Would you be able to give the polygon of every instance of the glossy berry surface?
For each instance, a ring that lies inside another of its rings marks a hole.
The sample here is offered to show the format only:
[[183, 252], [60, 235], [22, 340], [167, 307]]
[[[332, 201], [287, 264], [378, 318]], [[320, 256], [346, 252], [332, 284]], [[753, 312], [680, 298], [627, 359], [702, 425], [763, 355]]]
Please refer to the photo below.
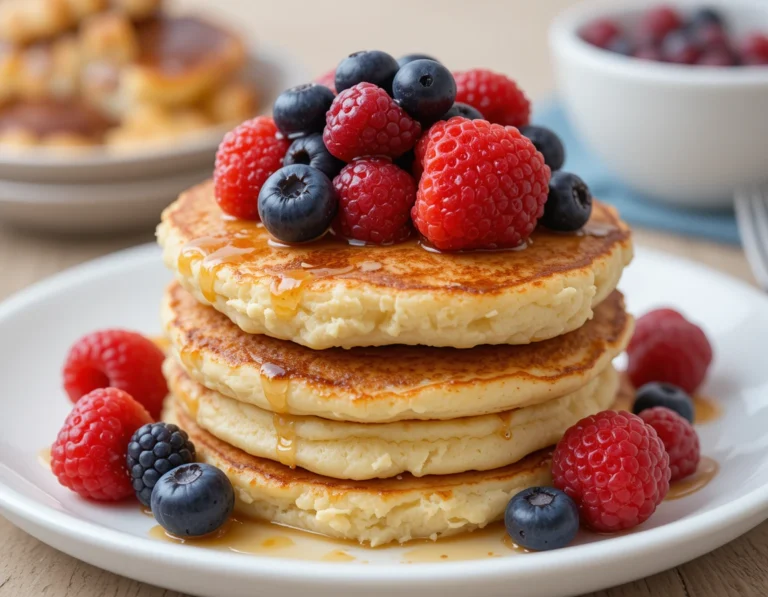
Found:
[[414, 61], [423, 59], [427, 60], [431, 60], [437, 62], [441, 62], [433, 57], [429, 55], [420, 53], [413, 53], [411, 54], [405, 55], [399, 58], [397, 61], [400, 68]]
[[134, 494], [129, 472], [126, 466], [126, 452], [131, 436], [136, 429], [152, 421], [150, 414], [126, 392], [115, 388], [96, 389], [80, 399], [67, 417], [52, 447], [51, 456], [51, 468], [60, 483], [83, 497], [99, 501], [118, 501]]
[[410, 211], [416, 199], [416, 184], [409, 174], [385, 158], [371, 158], [357, 160], [347, 165], [335, 179], [333, 183], [339, 198], [339, 210], [334, 226], [336, 233], [345, 238], [373, 244], [390, 244], [406, 240], [412, 233]]
[[746, 37], [740, 45], [740, 52], [741, 58], [744, 64], [753, 66], [760, 65], [768, 65], [768, 35], [760, 33], [755, 33]]
[[691, 423], [695, 421], [695, 407], [692, 399], [684, 390], [672, 384], [655, 382], [650, 382], [639, 388], [636, 392], [632, 413], [639, 414], [645, 410], [656, 407], [664, 407], [677, 413]]
[[670, 409], [663, 407], [656, 407], [643, 411], [640, 415], [644, 422], [654, 428], [662, 442], [669, 457], [669, 461], [671, 474], [670, 481], [673, 482], [681, 480], [695, 473], [700, 461], [700, 444], [698, 436], [691, 423]]
[[627, 349], [628, 360], [627, 373], [634, 387], [640, 387], [650, 382], [664, 382], [678, 386], [689, 394], [693, 394], [703, 382], [713, 358], [713, 350], [703, 330], [687, 320], [680, 314], [668, 309], [660, 309], [646, 314], [638, 319], [633, 337]]
[[579, 529], [579, 511], [574, 501], [563, 492], [553, 487], [533, 487], [517, 493], [509, 502], [505, 511], [504, 520], [507, 532], [514, 543], [529, 550], [544, 551], [565, 547], [573, 541]]
[[338, 200], [330, 179], [320, 171], [307, 165], [292, 165], [281, 168], [267, 180], [260, 192], [258, 202], [261, 221], [275, 239], [288, 243], [301, 243], [317, 239], [327, 231], [336, 213], [338, 206]]
[[502, 75], [483, 68], [453, 73], [457, 88], [456, 100], [472, 106], [481, 112], [487, 120], [493, 123], [518, 127], [529, 125], [531, 107], [530, 102], [514, 80]]
[[290, 145], [288, 140], [278, 136], [278, 129], [272, 118], [261, 116], [245, 122], [226, 134], [217, 151], [214, 174], [215, 191], [216, 201], [223, 212], [237, 218], [249, 220], [258, 220], [258, 197], [262, 186], [267, 179], [282, 166], [283, 159]]
[[360, 83], [370, 83], [385, 90], [390, 95], [392, 91], [392, 81], [400, 67], [397, 61], [390, 55], [384, 52], [376, 50], [372, 51], [362, 51], [351, 54], [337, 66], [335, 74], [335, 89], [339, 93]]
[[221, 470], [208, 464], [193, 463], [180, 466], [163, 475], [158, 481], [152, 494], [151, 503], [152, 513], [159, 524], [169, 533], [179, 538], [200, 537], [216, 531], [228, 520], [234, 508], [235, 495], [231, 482]]
[[431, 123], [440, 119], [452, 106], [456, 97], [456, 84], [450, 71], [444, 65], [432, 60], [422, 59], [413, 61], [400, 68], [393, 81], [393, 96], [396, 102], [411, 116], [422, 123]]
[[77, 402], [81, 397], [98, 388], [114, 387], [125, 391], [146, 408], [154, 418], [159, 418], [163, 402], [168, 393], [167, 383], [162, 373], [162, 364], [165, 359], [165, 355], [154, 342], [138, 333], [126, 330], [113, 329], [94, 332], [79, 339], [69, 350], [63, 370], [64, 388], [72, 402]]
[[565, 161], [565, 149], [561, 140], [554, 132], [547, 128], [539, 126], [530, 125], [520, 129], [520, 132], [526, 137], [531, 140], [538, 151], [542, 153], [545, 162], [553, 172], [561, 169]]
[[549, 185], [549, 192], [541, 220], [541, 224], [552, 230], [567, 232], [579, 230], [588, 222], [592, 211], [593, 199], [589, 188], [581, 178], [574, 174], [561, 171], [553, 172]]
[[194, 444], [189, 440], [187, 433], [175, 425], [161, 422], [145, 425], [135, 431], [131, 438], [127, 448], [126, 466], [130, 473], [132, 485], [137, 498], [144, 506], [150, 506], [152, 491], [161, 476], [171, 470], [184, 464], [194, 462], [196, 453]]
[[369, 83], [361, 83], [340, 93], [336, 97], [326, 116], [326, 124], [323, 134], [323, 140], [329, 152], [336, 157], [346, 162], [351, 162], [355, 158], [369, 156], [385, 156], [396, 158], [413, 148], [421, 133], [421, 125], [410, 116], [382, 89]]
[[579, 506], [581, 524], [599, 532], [616, 532], [634, 527], [649, 519], [668, 492], [670, 475], [669, 459], [662, 442], [654, 429], [637, 416], [626, 412], [606, 411], [584, 418], [566, 432], [553, 453], [552, 473], [555, 487], [565, 492]]
[[423, 167], [412, 217], [414, 223], [423, 236], [438, 249], [449, 251], [468, 249], [492, 249], [518, 246], [531, 234], [543, 212], [550, 174], [541, 154], [516, 128], [492, 124], [484, 120], [470, 120], [457, 117], [447, 121], [441, 121], [430, 128], [427, 138], [416, 150], [416, 159]]
[[290, 88], [279, 95], [273, 104], [273, 119], [281, 133], [287, 137], [294, 138], [303, 135], [322, 132], [325, 124], [325, 116], [333, 101], [335, 94], [327, 87], [315, 83], [311, 83]]
[[308, 165], [319, 170], [331, 179], [336, 176], [345, 163], [336, 158], [329, 153], [322, 139], [322, 134], [316, 133], [310, 135], [304, 136], [297, 139], [292, 143], [287, 152], [283, 161], [284, 166], [299, 164]]
[[485, 119], [479, 110], [468, 104], [458, 102], [454, 102], [450, 109], [442, 116], [441, 120], [449, 120], [454, 117], [458, 116], [472, 120], [479, 119]]

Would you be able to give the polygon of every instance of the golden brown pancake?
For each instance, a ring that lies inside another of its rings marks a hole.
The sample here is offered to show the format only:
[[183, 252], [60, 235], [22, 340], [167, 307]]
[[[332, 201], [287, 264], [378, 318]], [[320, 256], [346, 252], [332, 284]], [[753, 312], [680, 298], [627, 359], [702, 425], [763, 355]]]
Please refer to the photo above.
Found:
[[290, 247], [274, 245], [262, 224], [226, 218], [215, 202], [211, 182], [190, 189], [165, 211], [157, 233], [166, 264], [177, 274], [179, 281], [203, 303], [212, 305], [235, 321], [243, 330], [289, 340], [315, 349], [396, 344], [443, 346], [466, 348], [484, 344], [525, 344], [558, 336], [578, 328], [592, 316], [592, 307], [606, 298], [615, 288], [624, 266], [632, 259], [630, 232], [613, 209], [596, 201], [590, 222], [577, 234], [561, 234], [538, 229], [523, 250], [440, 254], [426, 250], [415, 240], [392, 246], [352, 246], [329, 237], [323, 240]]
[[73, 142], [79, 138], [84, 143], [100, 143], [109, 127], [113, 124], [108, 118], [95, 109], [75, 100], [42, 99], [16, 102], [0, 108], [0, 139], [10, 139], [21, 136], [42, 142], [58, 139], [69, 139]]

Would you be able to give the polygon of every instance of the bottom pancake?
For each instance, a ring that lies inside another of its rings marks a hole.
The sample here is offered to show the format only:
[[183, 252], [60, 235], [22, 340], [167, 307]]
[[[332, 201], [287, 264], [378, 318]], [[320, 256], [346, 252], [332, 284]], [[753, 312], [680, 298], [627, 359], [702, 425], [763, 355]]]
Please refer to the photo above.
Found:
[[527, 487], [551, 484], [551, 454], [549, 450], [539, 451], [510, 466], [489, 471], [417, 478], [406, 474], [393, 479], [362, 481], [343, 481], [288, 467], [267, 459], [254, 457], [217, 439], [197, 426], [181, 406], [172, 399], [166, 405], [164, 420], [177, 423], [188, 432], [197, 449], [198, 459], [223, 470], [235, 487], [237, 511], [243, 515], [341, 539], [352, 540], [376, 546], [394, 542], [406, 542], [413, 539], [445, 537], [477, 529], [502, 518], [505, 507], [512, 496]]
[[501, 413], [447, 420], [423, 421], [406, 421], [372, 424], [333, 421], [312, 416], [295, 416], [272, 413], [252, 405], [229, 398], [192, 380], [175, 360], [169, 358], [163, 367], [171, 391], [199, 426], [221, 440], [255, 456], [278, 461], [287, 466], [298, 466], [318, 474], [340, 479], [360, 480], [391, 477], [407, 472], [417, 476], [456, 474], [472, 470], [489, 470], [509, 465], [536, 451], [556, 443], [570, 426], [585, 417], [609, 408], [618, 390], [618, 374], [611, 365], [577, 391], [542, 403]]

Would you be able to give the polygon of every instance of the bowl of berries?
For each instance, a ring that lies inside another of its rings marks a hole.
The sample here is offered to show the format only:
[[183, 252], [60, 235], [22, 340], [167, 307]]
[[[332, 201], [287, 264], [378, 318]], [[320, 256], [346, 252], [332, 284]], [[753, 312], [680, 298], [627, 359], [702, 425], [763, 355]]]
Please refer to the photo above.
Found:
[[685, 207], [714, 208], [730, 206], [733, 190], [743, 184], [760, 182], [765, 179], [765, 156], [768, 151], [768, 121], [764, 116], [768, 93], [768, 4], [759, 0], [713, 0], [705, 5], [695, 0], [681, 0], [657, 6], [642, 0], [626, 0], [620, 3], [600, 1], [584, 2], [561, 14], [551, 26], [550, 41], [559, 92], [572, 124], [605, 164], [630, 186], [650, 198]]

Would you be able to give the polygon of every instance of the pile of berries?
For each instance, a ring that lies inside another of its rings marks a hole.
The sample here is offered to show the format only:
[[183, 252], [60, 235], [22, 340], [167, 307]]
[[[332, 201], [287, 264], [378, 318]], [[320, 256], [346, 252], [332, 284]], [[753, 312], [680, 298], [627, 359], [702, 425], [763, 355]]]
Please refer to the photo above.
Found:
[[660, 309], [647, 314], [638, 320], [636, 333], [628, 349], [630, 379], [637, 384], [645, 384], [637, 391], [632, 413], [609, 410], [584, 418], [566, 432], [553, 453], [552, 474], [555, 487], [537, 487], [524, 490], [511, 499], [505, 513], [505, 523], [512, 540], [526, 548], [539, 551], [564, 547], [574, 539], [580, 525], [599, 532], [612, 533], [635, 527], [649, 518], [666, 496], [671, 482], [682, 480], [696, 473], [700, 459], [700, 442], [693, 426], [695, 411], [691, 394], [702, 383], [712, 359], [712, 349], [702, 330], [672, 309]]
[[275, 100], [272, 118], [262, 116], [245, 122], [226, 135], [217, 152], [214, 176], [216, 200], [223, 211], [238, 218], [260, 220], [273, 237], [288, 244], [314, 241], [328, 232], [346, 240], [383, 245], [400, 242], [419, 232], [435, 248], [446, 251], [508, 248], [522, 244], [539, 224], [558, 231], [576, 231], [584, 225], [591, 215], [592, 198], [587, 186], [578, 176], [560, 171], [565, 159], [564, 147], [553, 131], [530, 124], [530, 102], [514, 80], [483, 68], [453, 73], [438, 61], [426, 55], [409, 55], [397, 60], [383, 51], [365, 51], [352, 54], [318, 81], [288, 89]]
[[719, 12], [710, 8], [699, 9], [686, 16], [670, 6], [658, 6], [645, 12], [633, 28], [624, 28], [617, 22], [611, 19], [599, 19], [582, 28], [581, 37], [587, 42], [600, 48], [624, 55], [648, 60], [691, 65], [714, 66], [743, 66], [768, 65], [768, 35], [761, 33], [752, 33], [737, 41], [730, 35], [727, 22]]
[[76, 342], [69, 351], [64, 368], [64, 388], [74, 404], [51, 449], [51, 468], [60, 483], [85, 498], [98, 501], [119, 501], [134, 495], [145, 506], [150, 507], [157, 521], [170, 533], [179, 537], [203, 536], [218, 529], [229, 519], [234, 507], [234, 490], [226, 475], [215, 467], [195, 462], [196, 451], [186, 432], [175, 425], [153, 421], [160, 416], [163, 400], [168, 391], [161, 369], [164, 355], [154, 342], [137, 333], [124, 330], [104, 330], [87, 335]]

